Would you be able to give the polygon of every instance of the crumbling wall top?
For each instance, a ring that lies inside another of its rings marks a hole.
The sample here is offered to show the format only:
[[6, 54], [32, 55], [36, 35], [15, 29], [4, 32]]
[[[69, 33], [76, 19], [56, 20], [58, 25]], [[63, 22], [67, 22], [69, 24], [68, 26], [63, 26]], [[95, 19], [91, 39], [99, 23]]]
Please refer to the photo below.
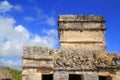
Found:
[[41, 59], [52, 59], [51, 55], [50, 57], [51, 49], [47, 48], [48, 47], [35, 46], [26, 46], [22, 49], [24, 49], [23, 53], [24, 51], [24, 56], [23, 54], [22, 58], [28, 58]]
[[105, 21], [103, 17], [103, 16], [89, 15], [59, 15], [59, 21], [82, 21], [80, 22], [84, 21], [88, 21], [99, 22], [104, 22]]

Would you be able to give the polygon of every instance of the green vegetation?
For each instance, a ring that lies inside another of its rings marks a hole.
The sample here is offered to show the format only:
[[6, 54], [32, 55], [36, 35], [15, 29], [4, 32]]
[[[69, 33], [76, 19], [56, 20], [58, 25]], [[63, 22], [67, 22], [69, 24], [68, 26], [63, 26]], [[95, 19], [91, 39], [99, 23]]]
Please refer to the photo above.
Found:
[[22, 71], [14, 69], [7, 67], [7, 68], [12, 75], [12, 80], [22, 80], [22, 76], [21, 75]]

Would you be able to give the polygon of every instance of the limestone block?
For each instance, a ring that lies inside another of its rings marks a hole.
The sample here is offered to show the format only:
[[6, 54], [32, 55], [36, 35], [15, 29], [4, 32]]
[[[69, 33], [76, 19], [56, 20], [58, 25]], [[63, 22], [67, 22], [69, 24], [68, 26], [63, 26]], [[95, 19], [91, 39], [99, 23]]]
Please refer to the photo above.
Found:
[[26, 61], [26, 65], [24, 62], [23, 67], [48, 67], [52, 68], [54, 65], [53, 66], [53, 61], [49, 60], [51, 61], [47, 60], [38, 60], [40, 61], [36, 60], [35, 60], [31, 62], [29, 62], [29, 59], [27, 63]]
[[83, 80], [99, 80], [98, 76], [94, 74], [90, 75], [88, 74], [84, 74], [83, 76]]
[[103, 21], [104, 23], [104, 18], [102, 16], [90, 15], [86, 16], [88, 15], [59, 15], [59, 21], [58, 19], [59, 22], [64, 21], [72, 21], [70, 22], [75, 21], [96, 21], [94, 22], [101, 21], [99, 22]]
[[54, 75], [54, 80], [68, 80], [69, 79], [69, 75], [68, 72], [62, 71], [58, 71], [60, 72], [55, 72]]
[[43, 67], [45, 68], [38, 68], [37, 71], [37, 75], [38, 73], [43, 74], [53, 74], [53, 69], [51, 68], [47, 68]]
[[60, 45], [61, 47], [65, 47], [69, 48], [78, 49], [82, 51], [87, 51], [85, 52], [89, 51], [93, 51], [97, 53], [104, 53], [106, 51], [106, 47], [105, 44], [101, 43], [61, 43]]
[[67, 31], [61, 32], [60, 35], [60, 42], [84, 42], [88, 41], [97, 42], [104, 42], [104, 32], [102, 31], [79, 31], [81, 30], [75, 31], [69, 30]]
[[47, 47], [33, 46], [24, 46], [24, 52], [23, 50], [24, 53], [23, 58], [31, 58], [44, 56], [49, 55], [49, 51], [50, 51]]
[[100, 30], [98, 29], [102, 30], [100, 29], [105, 30], [105, 28], [104, 23], [96, 22], [66, 22], [68, 23], [64, 22], [59, 22], [59, 30], [63, 29], [66, 30], [91, 30], [89, 29], [94, 30]]

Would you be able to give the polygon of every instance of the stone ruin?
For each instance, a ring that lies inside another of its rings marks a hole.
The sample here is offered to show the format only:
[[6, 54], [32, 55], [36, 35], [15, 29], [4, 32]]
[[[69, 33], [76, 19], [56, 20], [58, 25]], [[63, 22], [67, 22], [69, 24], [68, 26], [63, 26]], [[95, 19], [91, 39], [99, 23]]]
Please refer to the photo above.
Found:
[[22, 67], [23, 67], [22, 76], [22, 80], [120, 80], [120, 57], [117, 52], [112, 53], [106, 52], [106, 45], [104, 36], [105, 34], [106, 29], [104, 24], [105, 22], [104, 18], [101, 16], [92, 15], [88, 16], [82, 15], [61, 15], [59, 16], [58, 25], [58, 30], [60, 47], [57, 49], [56, 50], [47, 48], [48, 47], [32, 46], [25, 46], [24, 49], [24, 55], [22, 56], [23, 60]]

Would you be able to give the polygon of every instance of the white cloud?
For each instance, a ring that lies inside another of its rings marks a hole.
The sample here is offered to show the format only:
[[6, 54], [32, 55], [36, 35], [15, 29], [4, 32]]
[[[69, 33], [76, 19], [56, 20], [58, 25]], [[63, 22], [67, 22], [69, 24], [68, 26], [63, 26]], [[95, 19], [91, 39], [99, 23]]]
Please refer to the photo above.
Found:
[[26, 31], [26, 30], [22, 25], [18, 25], [20, 26], [15, 27], [15, 30], [19, 32]]
[[35, 38], [31, 41], [34, 42], [41, 42], [42, 41], [40, 37], [37, 35], [35, 35]]
[[5, 13], [11, 10], [12, 9], [14, 9], [16, 11], [23, 12], [23, 9], [21, 5], [13, 5], [8, 2], [9, 1], [4, 0], [4, 1], [0, 3], [0, 13]]
[[17, 11], [23, 12], [23, 9], [21, 5], [14, 5], [13, 8]]
[[9, 4], [9, 2], [5, 0], [6, 1], [1, 2], [0, 5], [0, 12], [3, 13], [7, 12], [11, 10], [12, 6], [13, 5]]
[[[40, 36], [36, 34], [32, 34], [24, 27], [22, 25], [14, 26], [15, 20], [12, 18], [8, 18], [0, 16], [0, 50], [1, 48], [0, 53], [1, 53], [0, 55], [3, 56], [21, 56], [23, 54], [22, 49], [23, 46], [26, 45], [36, 45], [43, 46], [47, 46], [51, 48], [55, 47], [56, 41], [56, 39], [52, 36], [48, 35], [53, 32], [49, 30], [50, 31], [46, 31], [46, 35], [44, 36]], [[55, 35], [57, 34], [53, 34], [51, 35]], [[32, 35], [32, 39], [31, 37]]]
[[[35, 34], [31, 34], [25, 27], [21, 25], [15, 26], [14, 25], [16, 21], [12, 18], [10, 17], [6, 17], [0, 16], [0, 50], [1, 48], [0, 52], [0, 56], [5, 56], [3, 57], [8, 56], [8, 57], [12, 56], [21, 57], [23, 54], [23, 46], [27, 45], [28, 46], [46, 46], [52, 48], [54, 48], [57, 42], [56, 37], [55, 39], [56, 33], [56, 31], [54, 30], [43, 30], [43, 31], [45, 35], [46, 36], [42, 36]], [[18, 65], [17, 67], [18, 63], [10, 61], [0, 60], [4, 63], [7, 63], [5, 64], [4, 65], [12, 67], [17, 68], [19, 67], [20, 69], [20, 63], [19, 66]]]
[[11, 67], [15, 69], [21, 70], [22, 69], [21, 66], [22, 63], [21, 60], [16, 61], [8, 60], [0, 59], [0, 66], [6, 66], [4, 67], [8, 66], [6, 67]]
[[57, 38], [58, 31], [55, 29], [48, 29], [50, 30], [43, 29], [42, 32], [48, 34], [46, 35], [50, 36], [54, 38]]
[[34, 21], [33, 17], [26, 17], [28, 16], [24, 17], [24, 20], [29, 22], [30, 21]]
[[10, 41], [8, 41], [4, 44], [3, 45], [2, 50], [9, 50], [11, 44]]
[[[44, 30], [44, 34], [46, 35], [42, 36], [41, 36], [37, 34], [33, 34], [29, 31], [22, 25], [19, 25], [15, 26], [16, 20], [14, 18], [10, 17], [0, 16], [0, 56], [9, 57], [13, 56], [16, 57], [21, 57], [23, 54], [23, 46], [46, 46], [52, 48], [56, 47], [55, 46], [57, 41], [55, 36], [56, 36], [55, 30]], [[22, 11], [22, 7], [18, 5], [16, 6], [14, 6], [10, 4], [8, 3], [10, 2], [4, 1], [0, 3], [0, 13], [5, 13], [9, 11], [13, 8], [13, 9], [18, 11]], [[20, 69], [21, 61], [20, 59], [20, 61], [10, 60], [0, 59], [0, 65], [12, 67], [18, 69]], [[54, 26], [54, 21], [55, 21], [53, 17], [48, 17], [48, 16], [43, 14], [43, 13], [39, 11], [39, 13], [43, 16], [39, 19], [45, 19], [44, 23], [50, 25], [50, 26]], [[34, 19], [31, 17], [26, 17], [25, 19], [29, 21], [33, 21]]]
[[46, 22], [48, 25], [53, 26], [56, 24], [54, 17], [47, 17], [49, 18], [45, 18], [47, 19]]

